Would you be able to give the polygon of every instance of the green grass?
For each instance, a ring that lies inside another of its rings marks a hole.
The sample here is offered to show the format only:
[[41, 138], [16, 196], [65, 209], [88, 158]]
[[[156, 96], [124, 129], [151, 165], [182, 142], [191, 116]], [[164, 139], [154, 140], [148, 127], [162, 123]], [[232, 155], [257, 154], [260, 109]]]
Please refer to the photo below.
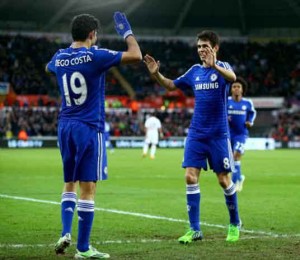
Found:
[[[241, 232], [241, 240], [233, 244], [225, 243], [228, 214], [225, 206], [223, 193], [212, 171], [202, 173], [200, 186], [202, 199], [201, 204], [201, 214], [202, 228], [205, 239], [187, 246], [178, 244], [176, 239], [184, 233], [188, 226], [186, 222], [187, 218], [185, 196], [184, 171], [181, 167], [183, 151], [179, 149], [159, 149], [155, 160], [141, 159], [141, 150], [119, 150], [109, 156], [109, 180], [99, 184], [96, 199], [96, 207], [103, 209], [96, 211], [91, 243], [98, 249], [111, 254], [111, 259], [263, 259], [300, 259], [300, 216], [299, 203], [300, 193], [299, 150], [253, 151], [247, 151], [242, 162], [243, 172], [246, 176], [244, 189], [239, 195], [239, 207], [245, 230]], [[60, 208], [58, 204], [43, 203], [16, 199], [18, 197], [49, 201], [59, 203], [63, 183], [60, 156], [58, 149], [0, 149], [0, 194], [11, 196], [10, 198], [0, 197], [0, 259], [57, 259], [52, 248], [61, 233]], [[71, 259], [75, 251], [75, 242], [66, 255], [60, 259]], [[77, 220], [75, 216], [73, 228], [73, 240], [76, 241], [77, 231]], [[145, 214], [167, 218], [147, 218]], [[109, 211], [111, 209], [125, 212], [123, 214]], [[129, 213], [141, 213], [136, 217]]]

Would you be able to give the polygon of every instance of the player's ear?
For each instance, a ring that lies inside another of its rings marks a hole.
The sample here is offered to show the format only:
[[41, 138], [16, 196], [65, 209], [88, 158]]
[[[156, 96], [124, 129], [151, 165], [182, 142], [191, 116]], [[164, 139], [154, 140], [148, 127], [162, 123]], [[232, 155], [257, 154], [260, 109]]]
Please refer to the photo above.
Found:
[[94, 37], [96, 32], [95, 30], [94, 30], [90, 32], [88, 36], [89, 41], [90, 40], [93, 40]]
[[215, 45], [214, 48], [213, 48], [216, 53], [217, 53], [219, 49], [219, 45]]

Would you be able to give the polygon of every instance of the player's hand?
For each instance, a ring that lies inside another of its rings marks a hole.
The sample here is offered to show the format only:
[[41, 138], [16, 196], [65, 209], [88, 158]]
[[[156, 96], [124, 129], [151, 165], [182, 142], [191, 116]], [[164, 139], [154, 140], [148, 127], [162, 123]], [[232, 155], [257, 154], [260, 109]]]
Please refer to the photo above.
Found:
[[252, 127], [252, 126], [251, 122], [247, 121], [246, 120], [245, 124], [248, 129]]
[[208, 67], [210, 67], [214, 68], [216, 64], [216, 54], [211, 47], [207, 46], [209, 47], [206, 47], [206, 57], [204, 61]]
[[159, 72], [160, 62], [155, 60], [153, 57], [147, 54], [144, 56], [144, 60], [143, 60], [147, 67], [151, 75], [155, 74]]
[[125, 14], [120, 12], [115, 12], [113, 17], [114, 19], [115, 24], [115, 28], [118, 34], [122, 36], [125, 40], [129, 35], [133, 35], [133, 33], [131, 29], [131, 27], [127, 19]]

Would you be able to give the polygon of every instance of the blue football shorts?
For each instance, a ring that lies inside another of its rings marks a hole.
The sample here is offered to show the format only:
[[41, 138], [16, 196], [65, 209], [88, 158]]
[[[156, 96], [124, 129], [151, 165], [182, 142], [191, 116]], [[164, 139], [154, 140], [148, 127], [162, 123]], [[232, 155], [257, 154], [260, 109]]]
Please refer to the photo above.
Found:
[[232, 172], [234, 168], [234, 161], [229, 139], [227, 137], [223, 138], [214, 138], [201, 139], [189, 136], [188, 136], [186, 140], [185, 148], [184, 153], [184, 157], [182, 165], [183, 168], [192, 167], [194, 168], [207, 170], [207, 161], [209, 164], [210, 169], [214, 171], [215, 173]]
[[233, 152], [236, 151], [241, 154], [244, 154], [245, 149], [245, 145], [247, 138], [247, 136], [243, 135], [235, 135], [237, 136], [232, 135], [231, 138], [231, 145]]
[[58, 127], [58, 140], [63, 163], [64, 179], [65, 182], [70, 182], [81, 181], [85, 182], [103, 180], [107, 179], [107, 160], [105, 143], [104, 134], [82, 122], [74, 121], [68, 120], [70, 121], [60, 121]]

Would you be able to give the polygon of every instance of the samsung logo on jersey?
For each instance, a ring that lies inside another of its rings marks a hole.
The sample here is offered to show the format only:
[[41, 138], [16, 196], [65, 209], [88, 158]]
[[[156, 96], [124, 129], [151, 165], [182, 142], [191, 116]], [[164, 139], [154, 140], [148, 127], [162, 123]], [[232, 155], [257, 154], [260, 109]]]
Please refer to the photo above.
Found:
[[92, 61], [92, 59], [89, 55], [85, 55], [83, 56], [77, 57], [70, 59], [57, 59], [55, 63], [56, 68], [57, 67], [61, 66], [62, 67], [72, 65], [70, 66], [78, 65], [84, 63], [86, 63]]
[[230, 110], [229, 109], [228, 114], [239, 115], [245, 115], [246, 113], [246, 111], [234, 110]]
[[207, 83], [195, 84], [195, 90], [202, 90], [213, 89], [217, 89], [219, 86], [218, 82], [213, 82], [215, 83]]

